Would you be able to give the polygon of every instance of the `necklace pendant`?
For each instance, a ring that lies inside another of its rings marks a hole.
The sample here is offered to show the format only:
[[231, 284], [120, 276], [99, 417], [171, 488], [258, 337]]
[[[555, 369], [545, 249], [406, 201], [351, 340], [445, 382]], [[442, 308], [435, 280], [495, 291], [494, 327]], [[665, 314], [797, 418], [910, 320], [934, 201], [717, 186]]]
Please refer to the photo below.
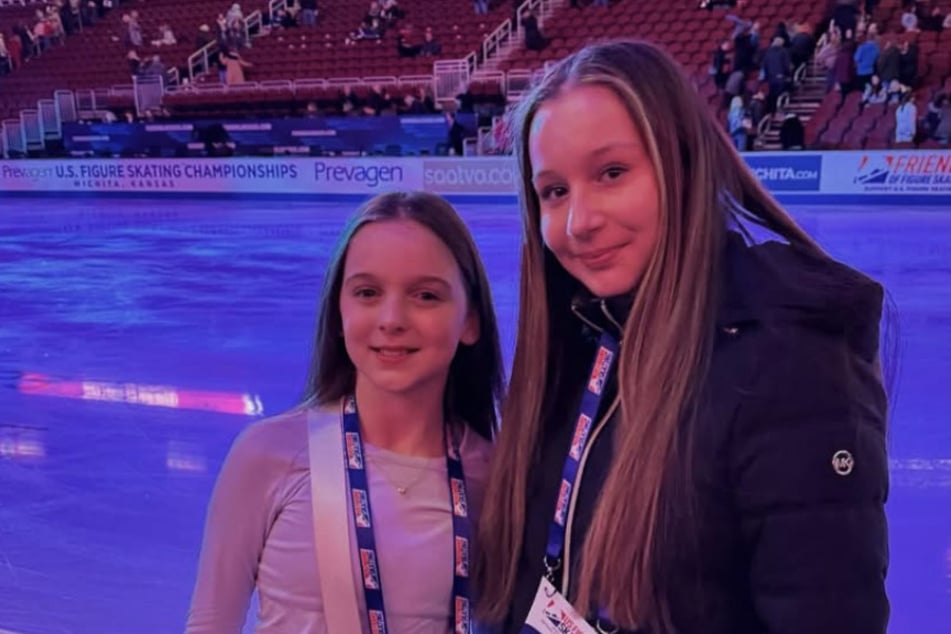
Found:
[[397, 487], [397, 492], [401, 495], [405, 495], [405, 494], [407, 490], [405, 487]]

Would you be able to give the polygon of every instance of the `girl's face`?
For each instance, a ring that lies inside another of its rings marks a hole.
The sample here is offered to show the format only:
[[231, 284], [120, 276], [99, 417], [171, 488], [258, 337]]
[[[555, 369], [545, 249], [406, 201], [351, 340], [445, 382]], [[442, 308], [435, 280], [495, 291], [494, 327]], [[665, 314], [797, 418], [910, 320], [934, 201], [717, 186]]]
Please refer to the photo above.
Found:
[[539, 201], [542, 240], [564, 269], [596, 296], [605, 297], [627, 294], [640, 282], [657, 243], [660, 224], [660, 207], [657, 174], [640, 135], [625, 106], [612, 89], [596, 85], [582, 85], [564, 90], [541, 106], [532, 123], [529, 140], [529, 153], [533, 171], [532, 178]]
[[465, 285], [457, 262], [443, 241], [423, 225], [411, 220], [392, 220], [368, 224], [359, 229], [350, 242], [346, 257], [339, 301], [346, 351], [357, 369], [357, 382], [365, 382], [376, 391], [406, 396], [444, 389], [452, 360], [460, 343], [471, 345], [479, 338], [479, 325], [476, 312], [470, 309]]

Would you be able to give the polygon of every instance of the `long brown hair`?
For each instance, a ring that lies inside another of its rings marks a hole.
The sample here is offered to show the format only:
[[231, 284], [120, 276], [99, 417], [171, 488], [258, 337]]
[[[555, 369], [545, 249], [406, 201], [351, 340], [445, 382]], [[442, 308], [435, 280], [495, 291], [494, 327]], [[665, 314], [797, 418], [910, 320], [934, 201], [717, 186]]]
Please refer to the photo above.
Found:
[[343, 231], [326, 271], [320, 301], [313, 356], [304, 397], [304, 406], [320, 406], [334, 403], [355, 389], [356, 369], [345, 349], [339, 300], [347, 251], [352, 239], [359, 229], [370, 223], [402, 219], [416, 222], [433, 232], [447, 247], [455, 258], [465, 285], [470, 308], [476, 312], [480, 328], [479, 339], [472, 345], [460, 344], [451, 364], [444, 400], [444, 410], [449, 419], [462, 421], [486, 439], [494, 439], [498, 426], [498, 409], [504, 390], [505, 379], [496, 318], [489, 283], [477, 248], [468, 229], [453, 207], [444, 198], [424, 192], [394, 192], [373, 197], [356, 211]]
[[533, 186], [528, 146], [533, 119], [541, 105], [572, 85], [597, 84], [611, 88], [626, 107], [657, 173], [661, 212], [659, 241], [639, 284], [624, 329], [619, 360], [620, 415], [615, 434], [614, 457], [581, 554], [577, 596], [569, 597], [584, 615], [593, 605], [603, 606], [621, 627], [652, 626], [661, 631], [672, 629], [663, 594], [663, 571], [657, 567], [665, 516], [661, 502], [670, 473], [689, 468], [678, 456], [700, 385], [711, 355], [718, 292], [719, 260], [730, 219], [746, 219], [812, 251], [819, 249], [759, 184], [674, 59], [653, 45], [636, 40], [592, 44], [557, 64], [523, 99], [513, 114], [514, 146], [520, 173], [523, 243], [518, 333], [508, 397], [503, 410], [501, 432], [480, 529], [480, 557], [477, 567], [481, 617], [492, 623], [505, 619], [514, 587], [523, 539], [529, 472], [537, 460], [549, 396], [572, 386], [561, 385], [560, 368], [569, 361], [560, 353], [559, 333], [570, 327], [565, 287], [575, 283], [542, 243], [539, 221], [539, 201]]

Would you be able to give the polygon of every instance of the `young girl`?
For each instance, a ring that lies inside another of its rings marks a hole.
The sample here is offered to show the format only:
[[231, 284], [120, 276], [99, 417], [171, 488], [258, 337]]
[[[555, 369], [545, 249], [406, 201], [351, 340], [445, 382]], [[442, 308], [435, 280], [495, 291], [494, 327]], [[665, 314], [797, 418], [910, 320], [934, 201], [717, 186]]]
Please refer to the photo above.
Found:
[[[615, 42], [589, 46], [560, 63], [519, 103], [515, 124], [524, 227], [519, 326], [513, 369], [482, 519], [478, 581], [481, 613], [502, 632], [623, 631], [688, 634], [885, 633], [888, 611], [884, 582], [888, 553], [884, 508], [887, 488], [886, 403], [877, 355], [883, 291], [878, 284], [828, 257], [761, 187], [675, 61], [649, 43]], [[742, 220], [782, 239], [756, 245]]]
[[[480, 509], [504, 378], [496, 322], [487, 278], [472, 238], [452, 207], [438, 196], [421, 193], [379, 195], [360, 209], [347, 227], [325, 275], [313, 362], [303, 407], [252, 425], [239, 437], [224, 464], [209, 507], [207, 527], [187, 633], [240, 633], [253, 589], [259, 593], [256, 633], [351, 634], [327, 624], [335, 596], [356, 596], [360, 613], [353, 618], [365, 634], [441, 633], [469, 623], [468, 553], [469, 521]], [[342, 586], [325, 587], [320, 560], [340, 555], [314, 547], [345, 516], [350, 568]], [[327, 471], [314, 452], [340, 460], [340, 490], [329, 491], [348, 501], [336, 512], [322, 513], [314, 526], [311, 482], [325, 495], [324, 482], [312, 478], [311, 470]], [[337, 439], [333, 448], [307, 446], [316, 420], [329, 420]]]

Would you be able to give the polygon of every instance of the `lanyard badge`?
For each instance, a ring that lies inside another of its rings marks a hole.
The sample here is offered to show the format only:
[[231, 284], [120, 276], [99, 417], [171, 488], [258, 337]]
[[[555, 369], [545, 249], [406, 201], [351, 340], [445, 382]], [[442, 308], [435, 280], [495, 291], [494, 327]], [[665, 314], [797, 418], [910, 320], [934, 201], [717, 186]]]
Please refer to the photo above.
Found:
[[591, 627], [557, 589], [557, 574], [562, 566], [566, 537], [566, 527], [574, 492], [580, 484], [580, 471], [581, 459], [585, 454], [603, 397], [603, 393], [618, 353], [619, 345], [616, 339], [607, 333], [602, 333], [575, 422], [573, 436], [564, 462], [555, 509], [550, 525], [544, 562], [545, 573], [521, 634], [593, 634], [617, 631], [613, 626], [606, 629], [607, 619], [600, 613], [597, 629]]
[[[353, 510], [353, 523], [355, 528], [370, 634], [387, 634], [386, 616], [369, 493], [361, 432], [355, 398], [351, 395], [345, 399], [342, 418], [345, 458], [347, 467], [349, 493]], [[472, 631], [469, 581], [471, 534], [466, 484], [458, 443], [452, 434], [447, 434], [448, 501], [452, 511], [453, 545], [453, 584], [448, 631], [454, 634], [468, 634]]]

